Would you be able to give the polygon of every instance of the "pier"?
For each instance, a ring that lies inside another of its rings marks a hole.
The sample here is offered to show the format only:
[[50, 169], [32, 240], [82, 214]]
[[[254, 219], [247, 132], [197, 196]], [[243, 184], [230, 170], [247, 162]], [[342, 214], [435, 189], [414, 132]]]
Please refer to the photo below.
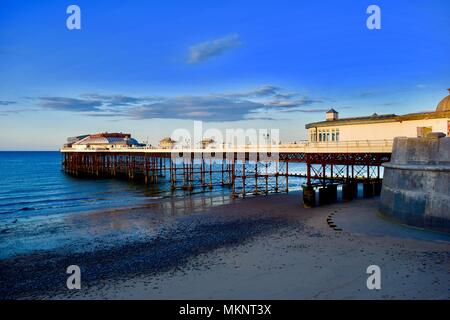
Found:
[[[307, 208], [316, 205], [316, 191], [318, 190], [319, 204], [327, 204], [337, 201], [337, 186], [342, 185], [342, 198], [346, 201], [352, 200], [357, 194], [358, 184], [362, 184], [364, 197], [378, 196], [381, 191], [382, 175], [380, 171], [383, 163], [390, 161], [393, 141], [387, 140], [364, 141], [313, 143], [304, 143], [263, 147], [246, 146], [214, 148], [184, 149], [171, 149], [140, 147], [75, 149], [70, 147], [60, 149], [63, 156], [62, 164], [64, 171], [72, 176], [87, 177], [122, 178], [141, 182], [147, 185], [154, 185], [164, 181], [168, 184], [171, 191], [179, 189], [189, 191], [196, 189], [210, 190], [217, 186], [230, 187], [230, 196], [234, 197], [282, 192], [289, 192], [289, 177], [303, 177], [306, 181], [303, 185], [303, 203]], [[307, 172], [301, 174], [288, 172], [290, 163], [305, 163]]]

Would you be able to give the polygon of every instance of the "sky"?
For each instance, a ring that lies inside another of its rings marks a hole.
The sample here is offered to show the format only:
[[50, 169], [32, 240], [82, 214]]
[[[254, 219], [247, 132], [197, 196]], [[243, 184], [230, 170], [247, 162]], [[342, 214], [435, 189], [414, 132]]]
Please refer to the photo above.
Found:
[[[32, 1], [0, 0], [0, 150], [57, 150], [69, 136], [98, 132], [128, 132], [139, 140], [155, 144], [178, 128], [192, 129], [194, 120], [203, 121], [203, 127], [223, 130], [231, 128], [279, 129], [282, 143], [306, 139], [305, 123], [325, 120], [325, 110], [335, 108], [344, 117], [391, 113], [401, 114], [434, 110], [438, 102], [449, 93], [445, 90], [450, 87], [450, 0], [409, 0], [275, 1], [253, 0], [201, 1], [182, 1], [52, 0]], [[381, 29], [369, 30], [366, 25], [368, 5], [377, 4], [381, 10]], [[66, 25], [67, 7], [74, 4], [81, 9], [81, 29], [69, 30]]]

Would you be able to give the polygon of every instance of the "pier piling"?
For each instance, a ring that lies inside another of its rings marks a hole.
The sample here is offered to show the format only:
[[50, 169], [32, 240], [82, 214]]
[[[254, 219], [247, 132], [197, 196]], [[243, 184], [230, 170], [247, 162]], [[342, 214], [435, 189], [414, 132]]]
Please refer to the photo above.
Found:
[[[124, 178], [134, 181], [141, 181], [146, 185], [158, 185], [164, 182], [167, 189], [173, 192], [180, 190], [191, 191], [199, 187], [211, 190], [216, 186], [230, 186], [232, 197], [265, 194], [273, 192], [289, 192], [289, 176], [306, 177], [306, 183], [302, 186], [304, 207], [313, 207], [316, 202], [316, 188], [318, 188], [319, 204], [328, 204], [337, 201], [337, 186], [342, 184], [342, 199], [349, 202], [357, 196], [357, 183], [363, 183], [363, 197], [379, 196], [381, 189], [380, 167], [382, 163], [390, 160], [390, 153], [314, 153], [282, 152], [274, 161], [263, 160], [258, 156], [254, 157], [248, 152], [243, 153], [234, 152], [218, 159], [215, 152], [204, 153], [163, 151], [129, 151], [125, 150], [109, 151], [73, 151], [67, 152], [62, 151], [63, 157], [62, 163], [64, 171], [68, 174], [79, 177]], [[289, 173], [289, 162], [306, 164], [306, 174]]]

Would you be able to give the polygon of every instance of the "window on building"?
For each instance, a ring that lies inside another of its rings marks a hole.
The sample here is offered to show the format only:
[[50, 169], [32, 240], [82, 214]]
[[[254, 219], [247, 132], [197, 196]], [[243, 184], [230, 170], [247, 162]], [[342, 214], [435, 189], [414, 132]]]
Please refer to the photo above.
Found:
[[340, 137], [339, 129], [319, 129], [319, 130], [312, 132], [310, 136], [310, 140], [316, 142], [318, 142], [339, 141]]

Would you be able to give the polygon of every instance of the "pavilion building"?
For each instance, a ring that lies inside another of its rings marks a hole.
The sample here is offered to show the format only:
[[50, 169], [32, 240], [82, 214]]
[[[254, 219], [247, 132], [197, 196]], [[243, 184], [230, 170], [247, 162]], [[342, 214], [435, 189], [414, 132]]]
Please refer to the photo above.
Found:
[[310, 123], [305, 126], [308, 132], [308, 141], [313, 143], [346, 141], [391, 140], [398, 136], [413, 137], [424, 137], [431, 132], [442, 132], [450, 137], [450, 94], [440, 101], [435, 111], [431, 112], [412, 113], [404, 115], [388, 114], [379, 115], [375, 113], [370, 116], [361, 117], [343, 118], [340, 119], [337, 111], [333, 109], [327, 111], [325, 121]]

